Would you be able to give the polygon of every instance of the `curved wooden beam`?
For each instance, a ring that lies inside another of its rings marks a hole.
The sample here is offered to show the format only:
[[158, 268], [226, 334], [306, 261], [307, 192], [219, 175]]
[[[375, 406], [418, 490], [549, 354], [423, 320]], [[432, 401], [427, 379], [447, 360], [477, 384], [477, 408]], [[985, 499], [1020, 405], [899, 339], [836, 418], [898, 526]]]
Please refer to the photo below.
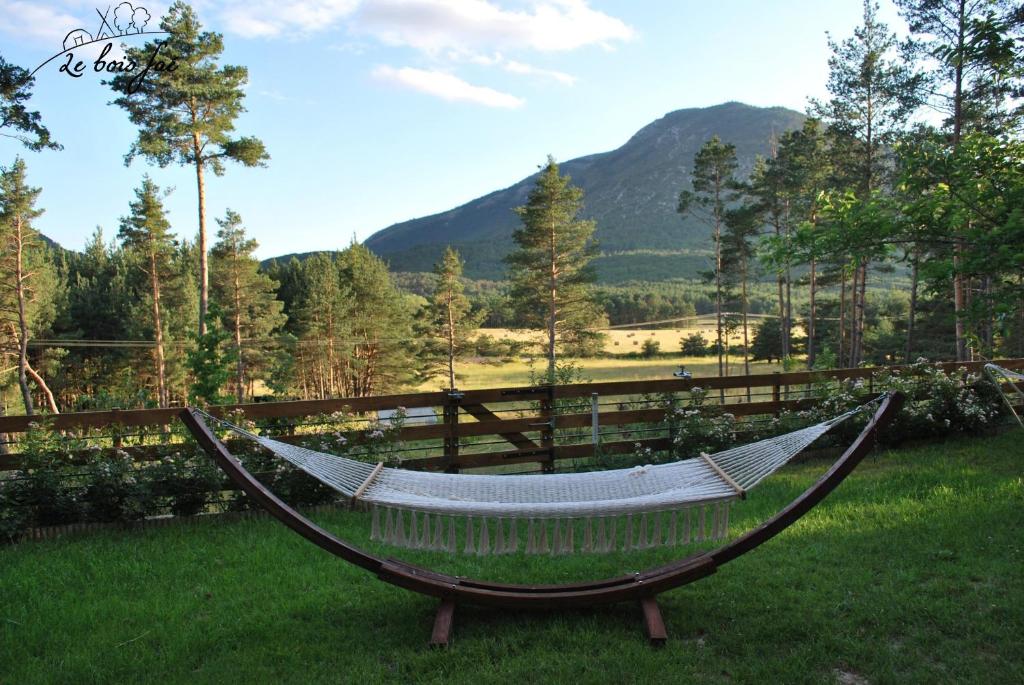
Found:
[[577, 607], [644, 599], [713, 574], [718, 566], [734, 559], [764, 543], [798, 520], [837, 487], [873, 448], [879, 429], [890, 421], [903, 403], [903, 395], [892, 393], [884, 399], [863, 431], [822, 478], [771, 519], [732, 542], [712, 551], [698, 553], [663, 566], [627, 576], [570, 584], [540, 585], [504, 584], [439, 573], [393, 559], [382, 559], [359, 549], [338, 538], [304, 517], [277, 497], [251, 475], [226, 448], [194, 410], [182, 410], [180, 417], [203, 448], [239, 487], [291, 529], [332, 554], [374, 573], [383, 581], [423, 594], [459, 602], [515, 608], [548, 608]]

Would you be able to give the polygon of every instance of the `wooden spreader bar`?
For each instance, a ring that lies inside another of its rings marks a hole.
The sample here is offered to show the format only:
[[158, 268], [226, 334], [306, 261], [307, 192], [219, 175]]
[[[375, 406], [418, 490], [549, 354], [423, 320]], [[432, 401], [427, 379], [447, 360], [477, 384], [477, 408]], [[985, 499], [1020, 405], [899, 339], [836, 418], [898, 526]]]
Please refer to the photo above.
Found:
[[243, 467], [193, 410], [181, 410], [180, 417], [202, 447], [237, 485], [280, 521], [306, 539], [329, 552], [376, 575], [381, 581], [441, 600], [429, 644], [443, 647], [450, 643], [455, 607], [460, 603], [520, 609], [556, 610], [622, 602], [640, 602], [647, 638], [655, 645], [664, 643], [667, 633], [656, 599], [659, 594], [711, 575], [722, 565], [763, 544], [800, 518], [838, 486], [874, 446], [877, 431], [891, 420], [903, 402], [902, 394], [892, 393], [884, 399], [865, 428], [829, 471], [788, 506], [754, 530], [712, 551], [699, 553], [640, 573], [589, 582], [554, 585], [503, 584], [448, 575], [417, 567], [395, 559], [383, 559], [370, 554], [335, 536], [304, 517], [271, 492]]
[[722, 469], [714, 461], [708, 454], [701, 452], [700, 456], [729, 486], [733, 488], [741, 499], [746, 499], [746, 491], [740, 486]]
[[375, 467], [366, 479], [356, 490], [352, 496], [353, 503], [357, 501], [366, 491], [378, 476], [384, 467], [384, 463], [379, 461]]

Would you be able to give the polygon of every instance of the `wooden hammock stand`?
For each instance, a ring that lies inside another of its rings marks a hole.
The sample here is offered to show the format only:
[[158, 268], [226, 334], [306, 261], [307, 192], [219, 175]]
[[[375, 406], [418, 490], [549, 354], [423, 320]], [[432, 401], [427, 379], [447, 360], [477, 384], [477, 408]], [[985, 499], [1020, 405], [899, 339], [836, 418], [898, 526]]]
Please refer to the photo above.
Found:
[[700, 552], [663, 566], [625, 576], [572, 584], [538, 585], [502, 584], [439, 573], [390, 558], [380, 558], [365, 552], [338, 538], [301, 515], [271, 492], [246, 470], [193, 410], [182, 410], [180, 417], [201, 446], [242, 490], [293, 531], [325, 550], [376, 575], [381, 580], [440, 600], [430, 641], [431, 646], [447, 646], [450, 641], [455, 608], [460, 603], [517, 609], [566, 609], [638, 600], [642, 610], [646, 633], [652, 645], [664, 645], [667, 633], [656, 599], [659, 594], [711, 575], [722, 565], [752, 550], [775, 536], [798, 520], [836, 488], [873, 448], [878, 431], [897, 413], [904, 399], [900, 393], [890, 393], [881, 403], [864, 429], [842, 455], [819, 480], [774, 516], [744, 535], [714, 550]]

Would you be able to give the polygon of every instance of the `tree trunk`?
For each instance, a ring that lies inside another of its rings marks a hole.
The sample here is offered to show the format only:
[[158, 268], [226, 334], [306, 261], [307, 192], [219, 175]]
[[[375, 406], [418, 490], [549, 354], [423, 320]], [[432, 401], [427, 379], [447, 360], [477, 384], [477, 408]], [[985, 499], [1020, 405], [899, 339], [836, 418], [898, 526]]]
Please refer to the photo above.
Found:
[[[789, 256], [787, 251], [784, 279], [785, 283], [785, 304], [784, 317], [782, 329], [783, 351], [784, 358], [790, 357], [792, 353], [792, 314], [791, 281], [792, 277]], [[788, 244], [790, 236], [790, 204], [788, 198], [785, 202], [785, 236]]]
[[234, 271], [233, 280], [235, 309], [234, 314], [234, 336], [237, 360], [236, 361], [236, 399], [240, 405], [244, 400], [245, 378], [245, 371], [242, 350], [242, 324], [241, 320], [242, 298], [238, 271], [239, 267], [240, 255], [234, 254]]
[[913, 339], [916, 314], [919, 279], [919, 253], [915, 248], [912, 264], [912, 278], [908, 318], [907, 334], [905, 356], [905, 363], [910, 364], [912, 361]]
[[793, 325], [792, 302], [792, 282], [790, 269], [787, 267], [785, 288], [786, 292], [785, 296], [786, 302], [785, 329], [785, 358], [792, 357], [792, 335]]
[[34, 408], [31, 392], [28, 382], [28, 347], [29, 333], [27, 320], [25, 282], [27, 278], [24, 272], [24, 238], [22, 218], [18, 215], [15, 219], [14, 231], [15, 253], [15, 276], [14, 283], [18, 309], [18, 348], [19, 352], [18, 365], [18, 377], [26, 415], [34, 415]]
[[[727, 375], [727, 361], [724, 356], [725, 348], [723, 337], [722, 306], [722, 265], [721, 242], [721, 215], [720, 211], [721, 201], [721, 181], [716, 178], [715, 194], [714, 231], [715, 257], [716, 297], [716, 328], [719, 378]], [[720, 391], [720, 400], [724, 405], [725, 401], [724, 387]]]
[[26, 369], [27, 374], [31, 376], [44, 394], [47, 400], [48, 406], [50, 410], [53, 414], [60, 414], [59, 409], [54, 396], [42, 377], [29, 365]]
[[859, 348], [857, 318], [857, 301], [859, 289], [860, 271], [859, 265], [853, 267], [852, 274], [852, 279], [850, 293], [849, 323], [850, 327], [850, 338], [848, 367], [855, 368], [858, 364], [858, 354]]
[[153, 305], [152, 306], [155, 336], [155, 367], [157, 378], [157, 384], [158, 406], [163, 407], [168, 406], [168, 399], [165, 381], [165, 362], [160, 304], [160, 292], [159, 275], [157, 269], [157, 257], [155, 251], [151, 248], [150, 255], [150, 270]]
[[857, 328], [857, 343], [856, 362], [853, 366], [858, 366], [863, 362], [864, 352], [865, 315], [866, 305], [866, 285], [869, 263], [865, 257], [862, 262], [860, 269], [861, 273], [859, 287], [859, 294], [856, 298], [857, 306], [855, 324]]
[[994, 334], [995, 328], [994, 313], [991, 302], [992, 279], [991, 275], [986, 275], [982, 278], [981, 291], [985, 299], [985, 315], [983, 333], [983, 343], [985, 347], [984, 354], [989, 357], [992, 357], [994, 353]]
[[838, 347], [838, 366], [843, 369], [846, 365], [845, 347], [846, 327], [846, 292], [847, 288], [846, 277], [846, 265], [841, 266], [841, 283], [839, 303]]
[[450, 281], [446, 295], [447, 303], [448, 330], [447, 328], [448, 356], [449, 389], [453, 390], [456, 388], [455, 379], [455, 327], [453, 305], [454, 295]]
[[193, 132], [194, 161], [196, 168], [196, 175], [198, 194], [198, 211], [199, 229], [198, 240], [200, 280], [199, 325], [199, 335], [206, 335], [206, 318], [208, 307], [208, 286], [209, 282], [207, 236], [205, 216], [205, 189], [202, 153], [200, 137], [198, 132]]
[[[958, 9], [958, 25], [957, 48], [955, 57], [953, 107], [953, 150], [959, 147], [962, 134], [963, 118], [963, 66], [966, 47], [966, 1], [961, 0]], [[953, 264], [954, 268], [953, 281], [953, 300], [954, 304], [956, 357], [956, 361], [968, 361], [968, 356], [964, 318], [966, 310], [965, 284], [960, 270], [961, 256], [965, 246], [958, 240], [954, 246]]]
[[808, 369], [813, 369], [815, 362], [815, 345], [814, 341], [815, 335], [816, 303], [816, 261], [813, 257], [810, 259], [809, 272], [809, 312], [807, 336], [807, 361]]
[[786, 312], [785, 300], [784, 279], [783, 272], [779, 272], [777, 276], [778, 315], [780, 330], [780, 339], [781, 355], [784, 359], [788, 353], [786, 336], [784, 332]]
[[550, 293], [548, 331], [548, 356], [549, 360], [548, 373], [549, 377], [548, 382], [553, 384], [555, 382], [556, 360], [557, 282], [557, 258], [555, 241], [556, 237], [556, 228], [553, 222], [549, 230], [550, 279], [549, 288]]
[[[747, 278], [747, 268], [746, 261], [744, 258], [742, 268], [742, 318], [744, 351], [743, 356], [745, 375], [750, 376], [749, 344], [748, 333], [748, 301]], [[746, 397], [748, 404], [751, 400], [751, 389], [748, 384], [746, 387]]]

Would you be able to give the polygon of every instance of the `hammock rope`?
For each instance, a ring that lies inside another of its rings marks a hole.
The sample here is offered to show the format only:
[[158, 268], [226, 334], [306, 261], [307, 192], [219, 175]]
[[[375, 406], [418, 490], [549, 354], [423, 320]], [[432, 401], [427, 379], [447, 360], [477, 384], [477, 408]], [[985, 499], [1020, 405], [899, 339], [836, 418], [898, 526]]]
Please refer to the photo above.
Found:
[[691, 544], [727, 537], [730, 505], [838, 424], [882, 399], [878, 398], [830, 420], [792, 432], [709, 455], [669, 463], [603, 471], [517, 476], [436, 473], [399, 469], [328, 454], [260, 436], [202, 411], [204, 416], [253, 441], [347, 497], [370, 506], [372, 515], [371, 539], [402, 547], [474, 554], [537, 553], [606, 552]]

